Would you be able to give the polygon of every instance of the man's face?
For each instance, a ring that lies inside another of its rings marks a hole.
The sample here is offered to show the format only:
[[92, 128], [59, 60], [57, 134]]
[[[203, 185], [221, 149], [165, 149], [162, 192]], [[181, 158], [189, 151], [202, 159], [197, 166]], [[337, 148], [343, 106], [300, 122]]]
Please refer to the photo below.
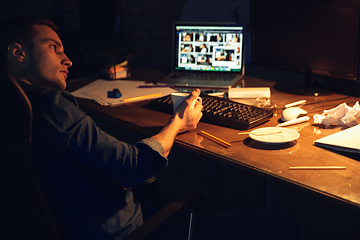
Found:
[[33, 27], [37, 30], [38, 34], [33, 37], [33, 46], [31, 49], [27, 48], [25, 55], [25, 66], [24, 73], [28, 81], [33, 85], [62, 89], [66, 88], [66, 80], [68, 72], [67, 68], [71, 66], [72, 62], [67, 57], [64, 53], [64, 49], [61, 41], [58, 35], [49, 27], [45, 25], [36, 25]]

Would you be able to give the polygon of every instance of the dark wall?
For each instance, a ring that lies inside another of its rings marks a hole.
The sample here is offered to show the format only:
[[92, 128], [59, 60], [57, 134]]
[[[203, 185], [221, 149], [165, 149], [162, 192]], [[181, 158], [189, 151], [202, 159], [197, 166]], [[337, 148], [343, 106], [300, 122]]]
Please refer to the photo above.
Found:
[[49, 19], [57, 24], [61, 30], [66, 53], [73, 62], [73, 66], [70, 70], [69, 79], [79, 77], [99, 66], [99, 55], [115, 50], [121, 53], [131, 53], [132, 68], [153, 67], [169, 71], [171, 66], [171, 52], [172, 24], [176, 21], [209, 21], [232, 22], [242, 22], [249, 23], [249, 5], [248, 0], [223, 0], [220, 5], [216, 0], [103, 0], [37, 0], [31, 1], [22, 0], [18, 1], [9, 1], [0, 4], [0, 20], [26, 15]]

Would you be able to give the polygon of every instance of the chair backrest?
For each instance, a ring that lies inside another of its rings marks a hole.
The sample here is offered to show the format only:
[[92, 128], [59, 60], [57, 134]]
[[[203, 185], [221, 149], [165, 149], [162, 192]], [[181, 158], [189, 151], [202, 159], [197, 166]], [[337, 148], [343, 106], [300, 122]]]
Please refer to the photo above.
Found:
[[32, 171], [29, 158], [31, 149], [32, 131], [32, 108], [29, 100], [19, 84], [1, 68], [0, 73], [0, 137], [1, 139], [0, 150], [0, 236], [4, 239], [60, 239], [57, 229], [45, 202]]

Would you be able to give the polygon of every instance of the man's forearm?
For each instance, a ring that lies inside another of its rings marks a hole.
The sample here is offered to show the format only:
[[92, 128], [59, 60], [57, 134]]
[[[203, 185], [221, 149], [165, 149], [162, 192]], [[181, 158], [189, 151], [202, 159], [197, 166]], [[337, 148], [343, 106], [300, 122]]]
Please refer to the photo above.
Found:
[[202, 106], [201, 102], [198, 102], [197, 99], [200, 94], [200, 89], [195, 89], [186, 100], [177, 107], [174, 114], [171, 119], [165, 127], [156, 135], [152, 137], [161, 143], [164, 149], [164, 153], [166, 158], [168, 156], [172, 147], [177, 134], [190, 130], [196, 129], [197, 125], [199, 121], [202, 116], [202, 111], [201, 113]]
[[174, 141], [176, 137], [179, 132], [179, 128], [176, 125], [176, 120], [174, 119], [172, 119], [159, 133], [151, 137], [152, 138], [160, 142], [162, 145], [164, 149], [164, 154], [166, 158], [168, 156], [173, 145]]

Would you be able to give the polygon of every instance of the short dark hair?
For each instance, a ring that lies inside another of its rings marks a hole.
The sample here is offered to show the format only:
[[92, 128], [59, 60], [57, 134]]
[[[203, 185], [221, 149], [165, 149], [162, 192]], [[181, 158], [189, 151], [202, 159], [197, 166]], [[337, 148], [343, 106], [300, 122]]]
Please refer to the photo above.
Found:
[[32, 40], [35, 35], [36, 37], [37, 31], [33, 26], [38, 25], [45, 25], [49, 27], [55, 31], [59, 36], [60, 34], [59, 28], [49, 20], [27, 17], [19, 17], [21, 18], [16, 18], [5, 21], [0, 24], [0, 66], [5, 68], [7, 61], [7, 55], [8, 47], [11, 43], [16, 42], [24, 45], [30, 48], [32, 47]]

